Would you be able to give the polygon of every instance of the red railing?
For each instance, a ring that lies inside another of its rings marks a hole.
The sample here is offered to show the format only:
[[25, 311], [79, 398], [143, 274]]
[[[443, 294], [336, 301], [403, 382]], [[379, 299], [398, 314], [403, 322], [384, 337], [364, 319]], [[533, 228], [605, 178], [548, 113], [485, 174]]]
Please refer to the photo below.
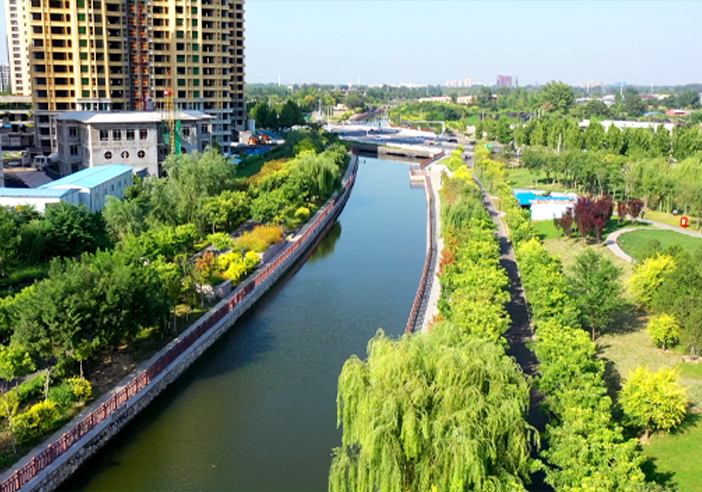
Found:
[[413, 303], [405, 330], [405, 334], [409, 334], [413, 332], [417, 319], [418, 311], [423, 299], [433, 256], [434, 246], [434, 235], [435, 237], [433, 214], [433, 204], [434, 200], [431, 182], [429, 175], [425, 173], [425, 192], [427, 195], [427, 201], [428, 239], [427, 252], [423, 269], [418, 289]]
[[430, 157], [422, 161], [419, 165], [420, 169], [423, 169], [429, 164], [436, 159], [440, 158], [444, 155], [444, 151], [442, 149], [442, 151], [433, 156]]
[[269, 276], [298, 250], [305, 247], [307, 242], [330, 213], [334, 211], [338, 203], [345, 204], [355, 181], [358, 169], [357, 156], [352, 156], [352, 169], [340, 195], [327, 205], [303, 235], [282, 252], [275, 260], [267, 265], [236, 291], [226, 304], [215, 311], [211, 311], [195, 329], [189, 332], [155, 362], [58, 439], [3, 481], [0, 485], [0, 492], [15, 492], [65, 452], [74, 444], [143, 389], [177, 358], [185, 352], [196, 341], [248, 297], [254, 288], [264, 282]]

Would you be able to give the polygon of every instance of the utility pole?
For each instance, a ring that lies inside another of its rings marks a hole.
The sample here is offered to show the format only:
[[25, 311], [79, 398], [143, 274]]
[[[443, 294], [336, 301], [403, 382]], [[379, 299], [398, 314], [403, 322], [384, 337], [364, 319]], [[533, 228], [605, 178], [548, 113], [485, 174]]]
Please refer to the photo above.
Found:
[[558, 142], [557, 151], [557, 155], [561, 155], [560, 154], [561, 143], [562, 133], [559, 133]]

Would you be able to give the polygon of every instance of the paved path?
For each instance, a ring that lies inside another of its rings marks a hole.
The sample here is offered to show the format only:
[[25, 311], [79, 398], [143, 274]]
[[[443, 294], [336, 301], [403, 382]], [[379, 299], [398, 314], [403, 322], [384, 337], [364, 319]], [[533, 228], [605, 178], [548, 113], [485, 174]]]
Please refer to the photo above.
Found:
[[687, 229], [651, 220], [645, 219], [640, 219], [640, 222], [648, 223], [662, 229], [670, 230], [676, 232], [699, 238], [702, 238], [702, 233]]
[[442, 186], [441, 174], [444, 169], [449, 175], [453, 174], [446, 166], [436, 163], [429, 166], [426, 171], [432, 183], [433, 201], [433, 211], [435, 230], [434, 245], [436, 253], [434, 256], [434, 263], [430, 268], [430, 274], [427, 280], [429, 284], [429, 299], [424, 313], [423, 314], [422, 331], [427, 332], [430, 323], [439, 312], [438, 307], [438, 301], [440, 297], [441, 291], [440, 281], [438, 276], [439, 272], [438, 265], [440, 261], [441, 252], [444, 247], [444, 242], [441, 232], [441, 206], [439, 193]]
[[[509, 276], [511, 298], [506, 307], [511, 320], [510, 327], [504, 335], [510, 346], [506, 351], [507, 355], [512, 356], [520, 366], [525, 374], [531, 377], [538, 377], [538, 360], [527, 344], [533, 340], [533, 332], [527, 303], [524, 293], [513, 247], [508, 238], [493, 200], [476, 176], [475, 180], [482, 190], [482, 202], [497, 226], [496, 236], [498, 236], [501, 256], [500, 263]], [[532, 386], [530, 394], [530, 407], [527, 420], [539, 433], [543, 437], [548, 419], [545, 413], [541, 411], [540, 406], [544, 398], [543, 394], [539, 392]], [[545, 473], [541, 471], [532, 475], [532, 482], [527, 488], [534, 491], [549, 491], [554, 490], [544, 482]], [[532, 448], [532, 457], [536, 458], [539, 452], [535, 444]], [[545, 448], [547, 444], [542, 438], [541, 447]]]
[[[639, 230], [652, 230], [650, 229], [642, 229], [638, 227], [631, 227], [618, 230], [607, 236], [606, 240], [606, 244], [610, 251], [618, 257], [628, 262], [635, 263], [635, 260], [621, 249], [618, 244], [617, 240], [619, 236], [628, 232]], [[657, 228], [663, 230], [668, 230], [683, 234], [702, 239], [702, 233], [697, 232], [646, 219], [640, 219], [640, 222], [646, 223], [652, 225]]]
[[641, 230], [641, 228], [635, 227], [618, 230], [610, 234], [606, 239], [606, 244], [610, 251], [618, 257], [628, 262], [634, 263], [635, 261], [632, 257], [623, 251], [619, 246], [617, 242], [617, 238], [622, 234], [633, 231], [637, 230]]

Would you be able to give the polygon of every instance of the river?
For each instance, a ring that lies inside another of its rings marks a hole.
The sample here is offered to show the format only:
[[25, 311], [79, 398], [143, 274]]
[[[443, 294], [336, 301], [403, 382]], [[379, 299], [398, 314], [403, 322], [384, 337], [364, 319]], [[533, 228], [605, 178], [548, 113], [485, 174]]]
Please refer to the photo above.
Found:
[[65, 490], [136, 490], [326, 491], [332, 448], [341, 444], [341, 432], [336, 427], [336, 386], [343, 363], [353, 353], [365, 358], [366, 344], [380, 326], [394, 336], [403, 332], [420, 278], [426, 249], [426, 203], [423, 189], [410, 189], [407, 164], [363, 157], [354, 191], [340, 218], [306, 263], [295, 273], [289, 273], [143, 413], [65, 485]]

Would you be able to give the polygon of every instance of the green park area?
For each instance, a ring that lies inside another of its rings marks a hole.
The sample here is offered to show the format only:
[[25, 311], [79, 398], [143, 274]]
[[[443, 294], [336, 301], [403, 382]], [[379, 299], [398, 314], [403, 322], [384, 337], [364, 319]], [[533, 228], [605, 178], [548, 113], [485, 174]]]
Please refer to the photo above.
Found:
[[648, 248], [657, 241], [662, 249], [675, 244], [679, 245], [685, 250], [693, 255], [702, 249], [702, 239], [672, 231], [656, 229], [649, 229], [625, 233], [618, 237], [617, 242], [621, 249], [635, 259], [640, 260]]

